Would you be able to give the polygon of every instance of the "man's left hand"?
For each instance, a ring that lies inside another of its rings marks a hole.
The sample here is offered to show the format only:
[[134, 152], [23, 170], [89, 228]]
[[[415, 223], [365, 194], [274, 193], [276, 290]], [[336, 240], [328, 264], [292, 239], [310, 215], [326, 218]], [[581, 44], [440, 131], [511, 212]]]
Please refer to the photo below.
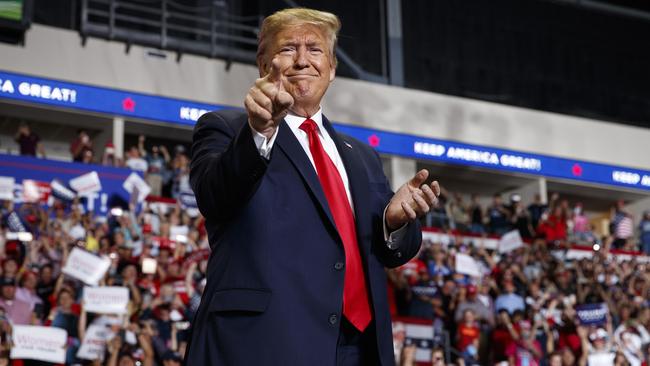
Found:
[[388, 229], [395, 230], [407, 223], [421, 217], [438, 204], [438, 197], [440, 194], [440, 187], [437, 181], [433, 181], [430, 185], [424, 184], [429, 175], [428, 170], [424, 169], [418, 172], [413, 178], [399, 188], [389, 203], [386, 211], [385, 218]]

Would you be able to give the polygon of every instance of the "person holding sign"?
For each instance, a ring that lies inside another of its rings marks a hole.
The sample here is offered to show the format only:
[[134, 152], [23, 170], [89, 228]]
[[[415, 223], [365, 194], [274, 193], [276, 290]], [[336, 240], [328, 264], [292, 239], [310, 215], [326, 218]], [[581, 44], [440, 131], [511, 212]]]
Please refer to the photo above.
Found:
[[204, 114], [195, 125], [190, 178], [200, 211], [205, 217], [212, 251], [207, 272], [207, 284], [193, 326], [185, 364], [196, 365], [393, 365], [392, 338], [384, 268], [402, 265], [418, 253], [422, 233], [416, 220], [437, 204], [440, 188], [437, 182], [426, 184], [429, 173], [423, 169], [393, 194], [384, 175], [380, 158], [370, 147], [333, 129], [321, 107], [322, 98], [336, 74], [335, 45], [340, 22], [334, 14], [307, 9], [286, 9], [267, 17], [261, 27], [257, 60], [260, 76], [245, 97], [246, 114], [236, 110], [224, 110]]

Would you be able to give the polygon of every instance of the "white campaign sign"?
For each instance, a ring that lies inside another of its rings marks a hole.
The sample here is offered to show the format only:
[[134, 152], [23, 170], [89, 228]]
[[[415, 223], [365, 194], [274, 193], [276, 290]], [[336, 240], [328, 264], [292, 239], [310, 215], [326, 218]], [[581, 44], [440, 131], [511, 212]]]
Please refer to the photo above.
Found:
[[14, 177], [10, 177], [0, 176], [0, 200], [8, 200], [13, 201], [14, 197], [14, 193], [15, 179]]
[[519, 248], [524, 245], [522, 239], [518, 230], [513, 230], [503, 235], [500, 240], [498, 246], [500, 253], [507, 253]]
[[89, 360], [97, 360], [95, 359], [103, 360], [107, 341], [112, 334], [109, 328], [101, 325], [91, 324], [87, 329], [81, 345], [76, 355], [79, 358]]
[[600, 353], [593, 354], [588, 356], [588, 365], [593, 366], [607, 366], [614, 365], [614, 361], [616, 354], [612, 352], [604, 352]]
[[132, 193], [134, 189], [138, 189], [138, 201], [141, 202], [148, 196], [151, 191], [151, 189], [147, 183], [136, 173], [131, 173], [123, 183], [123, 187], [128, 193]]
[[183, 243], [187, 242], [187, 236], [189, 232], [189, 230], [188, 226], [184, 225], [172, 225], [169, 229], [169, 239], [178, 242]]
[[105, 257], [99, 257], [83, 250], [79, 248], [75, 247], [70, 254], [63, 269], [63, 273], [78, 279], [89, 285], [97, 285], [110, 266], [111, 262], [109, 258]]
[[422, 234], [423, 244], [424, 242], [435, 243], [439, 243], [446, 247], [451, 243], [454, 242], [462, 241], [462, 243], [476, 247], [481, 247], [492, 250], [496, 250], [498, 246], [498, 239], [477, 237], [473, 236], [454, 236], [444, 233], [433, 232], [427, 231], [423, 231]]
[[10, 359], [31, 359], [62, 364], [65, 362], [65, 347], [67, 340], [67, 333], [64, 329], [53, 327], [13, 325], [13, 340], [14, 346], [11, 348]]
[[88, 173], [72, 179], [69, 181], [70, 187], [76, 191], [78, 195], [86, 195], [92, 193], [101, 191], [102, 189], [101, 183], [97, 172], [93, 171], [93, 172]]
[[114, 286], [110, 287], [93, 287], [85, 286], [83, 291], [84, 309], [89, 312], [109, 314], [125, 314], [127, 311], [127, 306], [129, 299], [129, 290], [125, 287]]
[[455, 266], [456, 272], [468, 275], [474, 277], [480, 277], [484, 274], [482, 274], [478, 265], [474, 259], [470, 256], [462, 253], [457, 253], [455, 257]]
[[432, 343], [426, 342], [417, 342], [417, 347], [415, 357], [415, 362], [426, 362], [431, 360], [431, 349], [424, 345], [433, 344], [433, 328], [431, 325], [413, 324], [406, 324], [405, 329], [406, 337], [413, 339], [430, 341]]
[[41, 197], [40, 189], [37, 183], [33, 180], [23, 179], [22, 185], [23, 199], [26, 202], [38, 202]]

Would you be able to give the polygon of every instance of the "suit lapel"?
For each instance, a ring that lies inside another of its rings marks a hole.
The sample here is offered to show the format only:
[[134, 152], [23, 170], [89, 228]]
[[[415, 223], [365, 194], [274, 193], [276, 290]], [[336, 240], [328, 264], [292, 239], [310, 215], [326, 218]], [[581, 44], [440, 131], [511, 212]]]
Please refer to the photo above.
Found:
[[311, 192], [328, 218], [329, 222], [336, 231], [336, 227], [319, 180], [315, 170], [304, 150], [289, 127], [286, 122], [282, 121], [279, 128], [275, 143], [280, 147], [287, 157], [299, 172]]
[[366, 233], [370, 230], [367, 226], [368, 222], [363, 215], [371, 211], [368, 209], [369, 198], [368, 193], [369, 179], [360, 158], [359, 152], [355, 151], [350, 143], [346, 141], [344, 137], [340, 137], [333, 128], [327, 118], [323, 115], [323, 125], [334, 141], [347, 173], [349, 182], [350, 192], [354, 206], [357, 239], [362, 248], [363, 253], [368, 254], [370, 249], [370, 243], [359, 239], [363, 237], [362, 233]]

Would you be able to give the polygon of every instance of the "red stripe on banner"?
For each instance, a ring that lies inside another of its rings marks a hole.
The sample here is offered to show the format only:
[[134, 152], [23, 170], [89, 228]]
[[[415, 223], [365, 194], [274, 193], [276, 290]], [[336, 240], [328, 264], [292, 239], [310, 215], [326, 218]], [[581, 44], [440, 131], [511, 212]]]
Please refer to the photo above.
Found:
[[397, 317], [392, 317], [392, 321], [395, 322], [400, 322], [412, 324], [425, 325], [432, 326], [433, 322], [432, 320], [428, 319], [414, 317], [402, 316], [395, 316]]
[[146, 201], [149, 202], [154, 202], [172, 204], [176, 204], [177, 202], [177, 200], [173, 198], [164, 197], [158, 196], [152, 196], [150, 195], [146, 197]]

